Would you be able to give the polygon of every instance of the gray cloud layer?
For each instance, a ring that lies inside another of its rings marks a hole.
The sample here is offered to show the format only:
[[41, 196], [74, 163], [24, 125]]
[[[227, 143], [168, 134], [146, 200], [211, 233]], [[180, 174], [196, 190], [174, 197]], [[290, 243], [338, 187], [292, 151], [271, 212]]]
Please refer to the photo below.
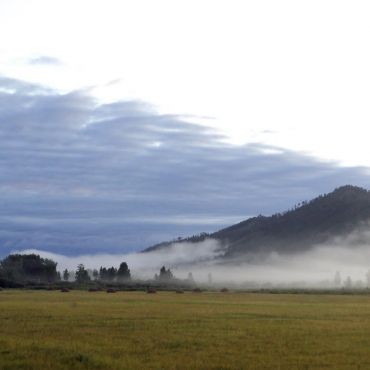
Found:
[[365, 168], [338, 168], [333, 164], [323, 163], [298, 153], [280, 150], [273, 154], [264, 145], [232, 146], [224, 143], [224, 138], [209, 128], [192, 123], [184, 117], [158, 114], [148, 105], [135, 100], [102, 105], [86, 92], [77, 91], [62, 95], [43, 87], [0, 76], [0, 254], [4, 255], [13, 249], [40, 248], [68, 255], [101, 252], [121, 252], [137, 249], [168, 238], [205, 231], [211, 231], [258, 213], [267, 214], [285, 209], [295, 203], [312, 197], [346, 183], [367, 186], [369, 178]]
[[45, 66], [46, 65], [57, 66], [62, 65], [62, 62], [58, 59], [54, 57], [48, 56], [38, 56], [40, 57], [35, 57], [28, 60], [28, 63], [32, 65], [41, 65]]

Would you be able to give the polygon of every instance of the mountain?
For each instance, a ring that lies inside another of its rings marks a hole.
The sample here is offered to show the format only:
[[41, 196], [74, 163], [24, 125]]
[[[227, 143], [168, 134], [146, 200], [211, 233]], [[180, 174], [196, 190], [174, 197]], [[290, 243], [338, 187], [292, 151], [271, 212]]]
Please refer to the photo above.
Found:
[[[366, 228], [370, 219], [370, 191], [355, 186], [347, 185], [336, 189], [331, 193], [319, 196], [311, 201], [298, 204], [293, 209], [267, 217], [261, 216], [251, 218], [211, 234], [204, 233], [190, 238], [176, 240], [176, 242], [198, 242], [208, 238], [217, 239], [225, 248], [225, 257], [233, 257], [249, 253], [278, 251], [282, 253], [300, 252], [308, 249], [315, 245], [327, 242], [336, 237], [344, 237], [358, 228]], [[174, 242], [164, 242], [148, 248], [144, 252], [152, 251], [169, 247]]]

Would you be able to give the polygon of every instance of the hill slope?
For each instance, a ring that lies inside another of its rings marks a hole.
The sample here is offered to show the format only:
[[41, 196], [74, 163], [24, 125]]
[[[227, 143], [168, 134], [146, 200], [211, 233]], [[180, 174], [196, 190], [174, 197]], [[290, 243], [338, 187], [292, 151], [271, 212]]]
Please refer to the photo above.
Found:
[[[283, 252], [297, 252], [306, 250], [314, 245], [326, 242], [335, 237], [347, 235], [358, 227], [365, 226], [370, 219], [370, 191], [354, 186], [347, 185], [336, 189], [331, 193], [316, 198], [308, 202], [303, 203], [289, 211], [267, 217], [263, 216], [254, 217], [211, 234], [203, 234], [182, 240], [179, 242], [198, 242], [203, 240], [207, 237], [219, 240], [226, 248], [226, 257], [234, 256], [248, 253], [276, 251]], [[150, 251], [168, 247], [172, 242], [164, 242], [156, 245], [144, 251]]]

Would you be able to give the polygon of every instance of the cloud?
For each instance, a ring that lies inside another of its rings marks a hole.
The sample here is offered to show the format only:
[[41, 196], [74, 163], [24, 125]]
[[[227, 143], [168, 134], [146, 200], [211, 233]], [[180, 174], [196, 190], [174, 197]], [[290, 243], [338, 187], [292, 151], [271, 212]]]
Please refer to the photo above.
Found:
[[[49, 88], [28, 82], [18, 80], [4, 76], [0, 75], [0, 87], [1, 101], [1, 105], [7, 108], [11, 113], [12, 111], [11, 107], [6, 107], [7, 98], [14, 99], [18, 94], [18, 97], [30, 95], [42, 95], [51, 94], [54, 92]], [[7, 111], [4, 109], [1, 110], [5, 113]]]
[[58, 66], [63, 64], [60, 60], [54, 57], [48, 56], [37, 56], [39, 57], [30, 58], [28, 61], [29, 64], [34, 65], [41, 65]]
[[0, 255], [15, 249], [40, 248], [68, 255], [103, 252], [115, 253], [136, 250], [160, 241], [205, 231], [213, 231], [234, 222], [259, 213], [268, 214], [283, 210], [300, 201], [309, 199], [346, 183], [367, 186], [369, 178], [367, 168], [339, 167], [334, 163], [325, 163], [299, 153], [266, 146], [257, 143], [243, 146], [232, 146], [217, 132], [207, 127], [193, 123], [188, 117], [158, 114], [150, 105], [139, 101], [125, 101], [102, 105], [85, 91], [74, 91], [67, 94], [60, 94], [47, 88], [2, 76], [0, 80], [0, 220]]

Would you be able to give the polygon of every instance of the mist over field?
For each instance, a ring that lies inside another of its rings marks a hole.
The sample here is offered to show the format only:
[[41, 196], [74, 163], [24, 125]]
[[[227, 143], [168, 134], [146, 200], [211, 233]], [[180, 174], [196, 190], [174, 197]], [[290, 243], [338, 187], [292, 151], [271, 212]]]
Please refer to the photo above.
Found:
[[370, 369], [370, 111], [369, 107], [370, 89], [370, 1], [250, 1], [90, 0], [0, 0], [0, 95], [0, 370], [20, 369], [171, 370], [238, 369], [327, 370]]
[[[58, 269], [75, 270], [78, 264], [83, 263], [87, 269], [98, 269], [102, 266], [108, 267], [113, 266], [117, 268], [122, 260], [127, 262], [135, 279], [151, 279], [163, 265], [170, 269], [178, 279], [186, 279], [190, 271], [197, 283], [208, 283], [211, 275], [211, 284], [240, 287], [246, 286], [261, 287], [305, 287], [328, 288], [345, 286], [355, 288], [367, 287], [368, 283], [367, 274], [370, 268], [370, 231], [362, 229], [348, 235], [344, 238], [333, 238], [330, 243], [316, 246], [308, 250], [297, 253], [280, 253], [276, 252], [254, 253], [249, 253], [233, 258], [223, 258], [227, 246], [222, 246], [218, 240], [210, 239], [198, 243], [182, 242], [178, 243], [174, 242], [168, 247], [153, 251], [143, 253], [83, 255], [71, 257], [35, 249], [21, 251], [22, 254], [35, 253], [58, 262]], [[338, 271], [340, 276], [340, 281], [334, 282], [334, 277]]]

